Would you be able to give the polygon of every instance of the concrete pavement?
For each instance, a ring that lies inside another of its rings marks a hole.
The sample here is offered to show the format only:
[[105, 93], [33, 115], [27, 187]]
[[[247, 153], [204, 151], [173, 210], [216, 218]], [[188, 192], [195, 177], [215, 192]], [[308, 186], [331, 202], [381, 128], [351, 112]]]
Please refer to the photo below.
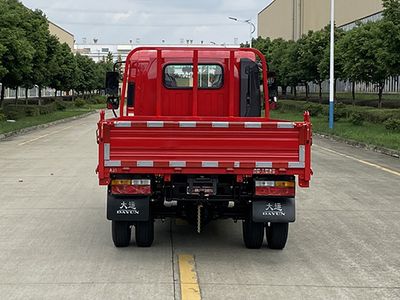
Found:
[[114, 248], [111, 238], [110, 225], [105, 216], [105, 188], [98, 186], [95, 171], [97, 156], [95, 134], [97, 115], [18, 136], [0, 143], [0, 299], [180, 299], [179, 273], [177, 259], [180, 254], [194, 255], [202, 299], [395, 299], [400, 297], [400, 160], [326, 140], [314, 138], [313, 161], [314, 175], [311, 189], [298, 189], [297, 222], [291, 225], [287, 247], [282, 251], [245, 249], [242, 242], [241, 225], [228, 220], [211, 223], [200, 236], [192, 228], [169, 221], [156, 223], [155, 242], [152, 248], [144, 249], [133, 246], [123, 249]]

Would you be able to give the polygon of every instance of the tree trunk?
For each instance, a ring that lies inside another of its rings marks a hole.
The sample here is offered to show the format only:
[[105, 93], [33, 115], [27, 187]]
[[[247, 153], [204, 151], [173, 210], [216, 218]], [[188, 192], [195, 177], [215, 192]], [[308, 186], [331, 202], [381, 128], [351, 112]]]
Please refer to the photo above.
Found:
[[3, 83], [1, 88], [0, 103], [0, 107], [2, 107], [3, 102], [5, 94], [5, 86]]
[[38, 92], [38, 97], [41, 98], [42, 96], [42, 87], [40, 86], [37, 88], [39, 89]]
[[294, 95], [296, 99], [297, 97], [297, 86], [294, 86]]
[[322, 104], [322, 81], [320, 81], [318, 82], [319, 88], [319, 103]]
[[286, 100], [287, 98], [287, 86], [282, 86], [282, 97], [283, 95]]
[[25, 91], [25, 104], [28, 105], [28, 92], [29, 90], [26, 86]]
[[355, 105], [355, 83], [353, 80], [352, 85], [352, 102], [354, 107]]
[[18, 96], [19, 88], [17, 85], [16, 89], [15, 104], [18, 104]]
[[59, 91], [55, 90], [55, 97], [57, 97], [57, 92]]
[[305, 84], [306, 94], [306, 100], [310, 99], [309, 98], [309, 87], [308, 83]]
[[379, 95], [378, 108], [381, 109], [382, 107], [382, 100], [383, 92], [385, 85], [385, 83], [383, 82], [379, 84]]

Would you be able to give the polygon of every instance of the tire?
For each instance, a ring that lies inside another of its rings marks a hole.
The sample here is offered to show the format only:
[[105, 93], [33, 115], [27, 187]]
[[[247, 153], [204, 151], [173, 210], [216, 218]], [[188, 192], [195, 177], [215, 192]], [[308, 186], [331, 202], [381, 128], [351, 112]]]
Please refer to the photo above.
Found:
[[259, 249], [262, 247], [264, 236], [264, 223], [260, 223], [254, 222], [251, 220], [246, 220], [242, 222], [243, 230], [243, 238], [246, 248], [251, 249]]
[[152, 244], [154, 240], [154, 220], [150, 219], [149, 221], [143, 221], [137, 222], [135, 226], [136, 244], [139, 247], [150, 247]]
[[130, 225], [128, 222], [118, 221], [112, 221], [112, 237], [115, 247], [128, 247], [131, 239], [131, 230]]
[[287, 223], [270, 223], [270, 224], [266, 226], [266, 235], [268, 247], [271, 249], [282, 250], [285, 246], [287, 241], [289, 224]]

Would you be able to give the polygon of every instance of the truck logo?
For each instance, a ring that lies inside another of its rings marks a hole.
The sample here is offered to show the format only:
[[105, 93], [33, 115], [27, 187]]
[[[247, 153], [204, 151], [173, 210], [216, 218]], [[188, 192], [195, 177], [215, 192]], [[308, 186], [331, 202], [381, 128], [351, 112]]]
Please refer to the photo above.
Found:
[[131, 201], [127, 202], [123, 201], [120, 207], [118, 211], [117, 209], [117, 214], [132, 215], [136, 215], [140, 214], [139, 210], [137, 209], [134, 201]]
[[267, 203], [265, 209], [263, 213], [263, 216], [284, 216], [287, 214], [283, 211], [281, 203], [277, 202], [273, 204], [269, 203]]

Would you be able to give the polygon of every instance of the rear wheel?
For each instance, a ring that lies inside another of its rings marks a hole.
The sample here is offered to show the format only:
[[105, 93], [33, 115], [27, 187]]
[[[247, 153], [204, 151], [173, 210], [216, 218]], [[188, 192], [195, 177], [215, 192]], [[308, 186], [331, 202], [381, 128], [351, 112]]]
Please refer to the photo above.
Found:
[[263, 242], [264, 236], [264, 223], [259, 223], [251, 221], [253, 220], [246, 219], [248, 220], [244, 220], [242, 224], [243, 228], [243, 238], [245, 246], [250, 249], [257, 249], [261, 248]]
[[131, 239], [131, 230], [130, 225], [128, 222], [118, 221], [112, 221], [112, 238], [115, 246], [118, 247], [128, 247]]
[[135, 226], [136, 244], [139, 247], [149, 247], [152, 245], [154, 238], [154, 220], [150, 219], [149, 221], [143, 221], [137, 222]]
[[289, 224], [287, 223], [270, 223], [270, 224], [266, 226], [266, 235], [268, 246], [271, 249], [282, 250], [285, 246], [287, 241], [288, 235], [288, 230]]

